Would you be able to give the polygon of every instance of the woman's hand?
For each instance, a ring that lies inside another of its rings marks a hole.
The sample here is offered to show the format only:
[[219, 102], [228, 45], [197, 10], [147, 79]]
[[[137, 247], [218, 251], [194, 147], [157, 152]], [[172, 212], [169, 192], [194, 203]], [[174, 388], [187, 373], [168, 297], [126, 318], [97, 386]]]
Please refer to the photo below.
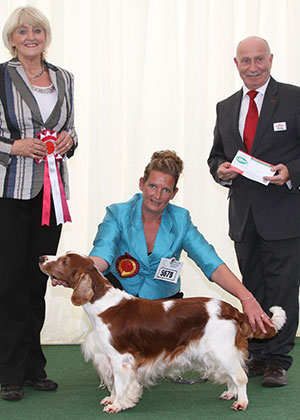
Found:
[[91, 256], [89, 257], [93, 260], [94, 264], [101, 273], [105, 271], [109, 268], [109, 265], [107, 261], [100, 257], [96, 256]]
[[273, 328], [273, 325], [268, 316], [263, 310], [260, 305], [251, 293], [239, 280], [231, 271], [225, 264], [220, 264], [211, 276], [211, 280], [212, 280], [225, 290], [233, 295], [238, 298], [241, 302], [243, 307], [243, 311], [247, 316], [252, 329], [255, 333], [257, 326], [266, 334], [266, 330], [264, 324], [266, 324]]
[[258, 326], [260, 328], [262, 332], [266, 333], [265, 325], [263, 324], [270, 325], [268, 326], [273, 327], [273, 325], [269, 317], [263, 310], [260, 305], [254, 297], [247, 297], [241, 300], [244, 312], [247, 316], [250, 324], [253, 331], [255, 332]]
[[47, 148], [44, 142], [36, 138], [24, 138], [26, 139], [21, 139], [17, 140], [13, 143], [11, 151], [11, 155], [16, 155], [33, 158], [34, 159], [40, 159], [46, 156], [47, 154]]
[[65, 155], [73, 146], [74, 143], [72, 138], [69, 133], [65, 132], [67, 131], [64, 131], [60, 132], [56, 141], [56, 152], [61, 155]]

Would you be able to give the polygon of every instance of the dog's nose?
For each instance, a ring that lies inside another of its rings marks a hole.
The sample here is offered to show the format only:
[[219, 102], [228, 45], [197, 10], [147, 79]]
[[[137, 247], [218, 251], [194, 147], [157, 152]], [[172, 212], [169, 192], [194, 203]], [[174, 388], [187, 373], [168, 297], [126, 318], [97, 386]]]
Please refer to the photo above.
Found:
[[47, 256], [40, 256], [39, 259], [39, 263], [43, 263], [47, 260]]

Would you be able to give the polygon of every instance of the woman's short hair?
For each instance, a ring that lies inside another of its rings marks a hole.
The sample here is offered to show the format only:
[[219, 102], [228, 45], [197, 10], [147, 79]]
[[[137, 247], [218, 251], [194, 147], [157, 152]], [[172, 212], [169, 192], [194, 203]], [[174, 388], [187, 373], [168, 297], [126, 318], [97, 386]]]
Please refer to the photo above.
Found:
[[167, 150], [163, 150], [161, 151], [157, 151], [152, 154], [151, 160], [146, 167], [144, 171], [143, 181], [146, 182], [149, 177], [151, 171], [155, 170], [156, 171], [160, 171], [167, 174], [173, 176], [175, 181], [174, 186], [175, 190], [180, 175], [182, 174], [184, 164], [180, 157], [177, 155], [175, 151]]
[[33, 26], [39, 26], [45, 31], [46, 41], [46, 48], [48, 47], [51, 41], [51, 31], [50, 24], [47, 18], [41, 11], [34, 7], [30, 6], [16, 8], [11, 14], [5, 24], [2, 32], [2, 36], [4, 44], [10, 52], [12, 56], [16, 57], [17, 53], [16, 49], [12, 46], [10, 41], [12, 33], [20, 26], [26, 23]]

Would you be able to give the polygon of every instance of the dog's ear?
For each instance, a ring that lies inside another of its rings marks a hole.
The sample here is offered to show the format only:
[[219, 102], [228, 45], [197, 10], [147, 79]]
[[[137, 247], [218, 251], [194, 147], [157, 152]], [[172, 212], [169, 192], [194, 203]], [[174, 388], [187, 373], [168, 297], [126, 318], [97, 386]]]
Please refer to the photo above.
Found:
[[92, 287], [92, 280], [91, 276], [87, 273], [81, 273], [79, 276], [78, 281], [74, 289], [71, 299], [72, 303], [76, 306], [80, 306], [85, 304], [90, 301], [94, 294]]

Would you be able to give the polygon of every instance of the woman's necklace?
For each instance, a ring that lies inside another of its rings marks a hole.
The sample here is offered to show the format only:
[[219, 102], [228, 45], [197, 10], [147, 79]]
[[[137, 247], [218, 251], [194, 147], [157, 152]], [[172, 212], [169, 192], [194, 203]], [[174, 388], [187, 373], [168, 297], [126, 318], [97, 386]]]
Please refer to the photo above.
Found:
[[42, 94], [49, 94], [54, 92], [55, 90], [55, 86], [54, 88], [53, 82], [50, 86], [46, 87], [42, 87], [36, 86], [32, 84], [31, 83], [31, 87], [32, 91]]
[[30, 80], [31, 79], [33, 81], [34, 81], [42, 75], [45, 69], [45, 67], [44, 63], [42, 63], [42, 67], [41, 71], [37, 74], [36, 75], [32, 75], [25, 70], [26, 74]]

